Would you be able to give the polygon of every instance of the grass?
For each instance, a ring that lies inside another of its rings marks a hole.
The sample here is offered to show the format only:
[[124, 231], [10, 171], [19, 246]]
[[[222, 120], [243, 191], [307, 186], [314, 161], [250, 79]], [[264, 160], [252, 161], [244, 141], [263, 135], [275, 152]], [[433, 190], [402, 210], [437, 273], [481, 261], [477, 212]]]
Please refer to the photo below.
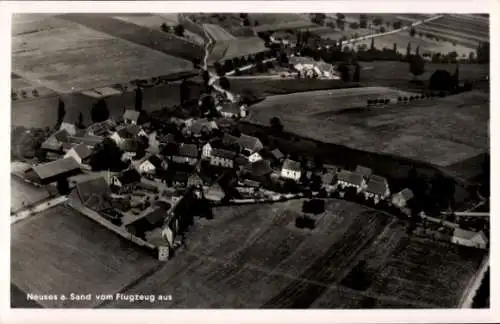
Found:
[[[489, 134], [487, 127], [489, 116], [489, 96], [479, 92], [471, 92], [442, 99], [430, 100], [408, 105], [398, 104], [385, 107], [365, 109], [343, 109], [353, 107], [350, 102], [357, 103], [359, 99], [358, 90], [362, 93], [365, 89], [348, 89], [305, 93], [276, 97], [267, 99], [251, 107], [250, 118], [254, 122], [267, 125], [273, 116], [280, 116], [286, 131], [327, 143], [341, 144], [351, 148], [378, 153], [384, 153], [418, 160], [440, 166], [453, 164], [489, 150]], [[394, 96], [394, 90], [386, 90], [390, 93]]]
[[[159, 263], [154, 258], [121, 239], [113, 233], [83, 216], [67, 208], [58, 206], [26, 220], [15, 224], [11, 228], [11, 282], [24, 291], [36, 294], [62, 294], [79, 293], [83, 294], [114, 293], [119, 291], [132, 282], [155, 267]], [[47, 301], [39, 302], [46, 307], [70, 307], [77, 308], [94, 306], [97, 302], [94, 298], [92, 301]]]
[[[11, 212], [15, 212], [21, 209], [25, 206], [28, 206], [41, 201], [49, 197], [49, 192], [44, 188], [39, 188], [24, 182], [14, 176], [11, 176], [11, 181], [10, 185], [11, 191]], [[24, 201], [25, 205], [22, 205]]]
[[[294, 308], [351, 308], [454, 307], [466, 282], [475, 271], [475, 266], [480, 257], [461, 252], [457, 247], [407, 236], [404, 224], [388, 215], [348, 202], [332, 199], [327, 201], [325, 213], [316, 216], [316, 228], [311, 231], [294, 228], [295, 217], [301, 214], [302, 201], [290, 201], [282, 203], [214, 208], [214, 220], [197, 220], [194, 228], [188, 234], [187, 247], [176, 255], [175, 259], [144, 280], [131, 287], [125, 292], [133, 294], [146, 291], [152, 294], [173, 293], [174, 300], [167, 303], [145, 303], [112, 302], [102, 306], [110, 308]], [[354, 273], [360, 274], [358, 263], [365, 260], [366, 272], [374, 273], [369, 286], [363, 290], [352, 288], [346, 279]], [[399, 263], [410, 263], [408, 273], [395, 272]], [[440, 293], [429, 296], [426, 289], [435, 282]], [[444, 285], [458, 266], [458, 275], [449, 288]], [[402, 288], [400, 293], [391, 289], [405, 279], [407, 289]], [[427, 260], [424, 251], [435, 250]], [[426, 280], [421, 280], [420, 269], [426, 274]], [[391, 274], [398, 274], [391, 282]], [[437, 259], [438, 255], [444, 256], [442, 261]], [[406, 246], [409, 254], [403, 254]]]
[[12, 47], [12, 68], [15, 73], [28, 80], [33, 80], [48, 88], [63, 93], [74, 92], [131, 80], [139, 78], [145, 78], [190, 70], [192, 66], [191, 62], [167, 55], [85, 27], [80, 25], [51, 16], [40, 15], [38, 20], [24, 20], [23, 15], [14, 17]]

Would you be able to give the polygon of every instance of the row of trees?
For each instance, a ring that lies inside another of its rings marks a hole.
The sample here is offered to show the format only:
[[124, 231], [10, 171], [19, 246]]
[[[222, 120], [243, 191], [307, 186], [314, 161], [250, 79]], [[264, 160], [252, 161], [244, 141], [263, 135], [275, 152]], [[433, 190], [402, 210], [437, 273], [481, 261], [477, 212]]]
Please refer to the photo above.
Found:
[[173, 32], [176, 36], [183, 37], [185, 32], [185, 28], [182, 24], [178, 24], [172, 27], [166, 24], [167, 23], [162, 23], [161, 28], [162, 31], [168, 33], [169, 33]]

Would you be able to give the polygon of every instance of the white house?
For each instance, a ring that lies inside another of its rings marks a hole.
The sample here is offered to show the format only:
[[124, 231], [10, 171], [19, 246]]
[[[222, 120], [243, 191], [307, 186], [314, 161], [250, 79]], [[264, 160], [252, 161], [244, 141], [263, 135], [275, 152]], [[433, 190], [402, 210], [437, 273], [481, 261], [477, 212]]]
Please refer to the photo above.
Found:
[[256, 152], [252, 154], [251, 154], [248, 159], [250, 163], [251, 162], [252, 163], [257, 161], [262, 160], [262, 159], [261, 155], [257, 152]]
[[372, 176], [368, 181], [366, 187], [364, 191], [365, 199], [373, 199], [374, 203], [377, 204], [382, 200], [384, 200], [390, 197], [390, 193], [389, 189], [388, 184], [385, 178]]
[[86, 145], [82, 144], [78, 144], [69, 150], [64, 156], [64, 158], [71, 157], [73, 157], [81, 166], [92, 154], [92, 150]]
[[234, 160], [236, 156], [236, 153], [227, 150], [221, 149], [212, 149], [210, 160], [210, 165], [220, 167], [226, 168], [230, 168], [230, 169], [234, 167]]
[[210, 159], [211, 159], [212, 153], [213, 148], [212, 148], [211, 144], [207, 142], [202, 148], [202, 154], [201, 158], [205, 160]]
[[292, 180], [297, 182], [300, 180], [302, 172], [301, 171], [300, 163], [299, 162], [288, 159], [286, 159], [283, 164], [280, 175], [283, 178]]
[[455, 228], [451, 240], [452, 243], [465, 246], [477, 248], [482, 249], [486, 249], [488, 244], [488, 240], [486, 236], [483, 231], [476, 232], [460, 229], [462, 228]]
[[157, 132], [155, 131], [148, 135], [148, 151], [154, 154], [158, 154], [159, 152], [160, 142], [157, 138]]
[[142, 162], [139, 166], [139, 170], [138, 171], [142, 174], [151, 174], [155, 172], [156, 171], [156, 167], [147, 159], [146, 160]]
[[124, 152], [121, 157], [121, 160], [125, 162], [127, 161], [131, 161], [136, 155], [136, 152]]
[[405, 208], [410, 200], [414, 198], [414, 194], [413, 193], [410, 189], [406, 188], [393, 195], [391, 201], [393, 205], [399, 208]]
[[69, 135], [73, 136], [76, 135], [77, 131], [75, 124], [66, 122], [62, 122], [61, 127], [60, 125], [60, 130], [65, 130], [67, 131]]

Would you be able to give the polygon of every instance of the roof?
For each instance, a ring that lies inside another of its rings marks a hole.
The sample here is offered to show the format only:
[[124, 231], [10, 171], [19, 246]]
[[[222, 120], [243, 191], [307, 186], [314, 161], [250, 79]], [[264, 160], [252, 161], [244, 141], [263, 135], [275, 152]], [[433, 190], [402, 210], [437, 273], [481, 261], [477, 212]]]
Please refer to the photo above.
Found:
[[154, 225], [162, 223], [167, 216], [168, 214], [167, 210], [161, 206], [157, 206], [154, 209], [144, 216], [144, 218], [149, 224]]
[[247, 172], [251, 173], [253, 176], [258, 177], [266, 175], [273, 172], [273, 171], [268, 160], [259, 160], [253, 163], [249, 163], [242, 168]]
[[240, 112], [241, 105], [236, 102], [230, 102], [222, 105], [222, 110], [223, 112], [235, 114], [239, 114]]
[[203, 132], [205, 129], [205, 131], [209, 131], [210, 130], [208, 126], [202, 123], [197, 122], [193, 122], [190, 129], [192, 134], [199, 134]]
[[33, 169], [40, 179], [45, 179], [62, 174], [69, 172], [75, 171], [81, 169], [78, 163], [72, 156], [67, 158], [59, 159], [54, 161], [35, 166]]
[[333, 181], [335, 177], [336, 172], [330, 171], [328, 171], [322, 175], [322, 182], [325, 184], [332, 184]]
[[112, 207], [110, 198], [111, 192], [109, 185], [103, 177], [98, 177], [100, 178], [93, 179], [83, 182], [77, 184], [75, 188], [82, 203], [89, 208], [98, 211], [108, 209]]
[[364, 179], [362, 175], [357, 173], [352, 172], [347, 170], [343, 170], [338, 173], [338, 180], [341, 181], [349, 183], [355, 185], [361, 186], [361, 183], [362, 185]]
[[41, 148], [45, 150], [60, 151], [62, 150], [62, 145], [60, 141], [58, 141], [53, 135], [49, 137], [42, 143]]
[[413, 192], [408, 188], [406, 188], [397, 193], [397, 195], [401, 196], [401, 197], [407, 201], [413, 198], [414, 196]]
[[223, 138], [222, 136], [222, 141], [224, 145], [236, 144], [240, 144], [238, 142], [238, 137], [232, 135], [228, 133], [224, 133]]
[[196, 173], [193, 173], [193, 174], [189, 176], [188, 181], [188, 182], [192, 184], [195, 183], [193, 184], [203, 183], [203, 181], [201, 177]]
[[66, 142], [69, 140], [69, 136], [70, 136], [66, 129], [62, 129], [60, 130], [59, 130], [53, 134], [52, 135], [55, 139], [61, 142]]
[[235, 158], [237, 154], [234, 152], [228, 150], [220, 149], [213, 149], [211, 155], [214, 156], [222, 158], [231, 159], [231, 160]]
[[374, 194], [381, 195], [381, 196], [385, 194], [387, 189], [387, 185], [386, 182], [382, 181], [378, 181], [376, 180], [370, 179], [367, 184], [367, 186], [366, 191]]
[[72, 148], [76, 153], [82, 160], [87, 158], [91, 156], [92, 154], [92, 150], [88, 148], [88, 146], [84, 144], [78, 144]]
[[113, 120], [109, 119], [107, 119], [107, 120], [89, 125], [86, 130], [88, 134], [89, 133], [91, 132], [95, 135], [100, 135], [100, 136], [104, 135], [109, 132], [111, 128], [116, 127], [116, 125]]
[[186, 157], [197, 158], [198, 156], [198, 149], [196, 145], [194, 144], [181, 144], [178, 149], [178, 153], [176, 153], [180, 156]]
[[161, 167], [163, 162], [162, 159], [155, 155], [153, 155], [147, 160], [157, 168]]
[[372, 170], [370, 168], [359, 165], [358, 165], [355, 170], [354, 172], [360, 174], [365, 177], [370, 177], [372, 174]]
[[127, 109], [129, 110], [126, 110], [123, 116], [124, 119], [132, 120], [136, 122], [138, 121], [140, 114], [140, 112], [135, 110]]
[[206, 198], [211, 199], [220, 199], [224, 198], [225, 194], [224, 190], [222, 188], [218, 183], [214, 183], [214, 184], [207, 188], [204, 193]]
[[283, 167], [281, 168], [295, 171], [301, 171], [301, 167], [299, 162], [291, 160], [292, 159], [286, 159], [283, 164]]
[[241, 134], [241, 136], [239, 137], [237, 142], [244, 148], [249, 149], [253, 151], [261, 150], [263, 146], [261, 142], [257, 137], [251, 136], [245, 134]]
[[136, 140], [132, 139], [125, 139], [120, 145], [120, 149], [126, 152], [133, 152], [137, 151], [139, 146]]
[[487, 242], [487, 239], [485, 235], [482, 231], [476, 232], [466, 230], [459, 228], [455, 228], [453, 233], [453, 237], [456, 237], [467, 240], [471, 240], [478, 236], [482, 238], [485, 243]]
[[123, 185], [141, 181], [141, 176], [137, 170], [132, 168], [124, 171], [117, 176], [118, 179], [122, 185]]
[[285, 157], [283, 153], [278, 149], [277, 148], [273, 150], [272, 149], [271, 153], [274, 157], [275, 158], [279, 160], [280, 159]]
[[140, 132], [141, 128], [137, 125], [128, 125], [121, 128], [117, 131], [117, 134], [122, 138], [131, 138], [135, 136]]
[[378, 175], [374, 175], [374, 174], [370, 176], [370, 180], [373, 180], [387, 183], [387, 179], [384, 177]]
[[88, 135], [86, 136], [82, 136], [78, 137], [74, 136], [69, 139], [71, 142], [76, 143], [86, 144], [87, 145], [94, 146], [101, 143], [104, 139], [104, 137], [98, 136], [92, 136]]

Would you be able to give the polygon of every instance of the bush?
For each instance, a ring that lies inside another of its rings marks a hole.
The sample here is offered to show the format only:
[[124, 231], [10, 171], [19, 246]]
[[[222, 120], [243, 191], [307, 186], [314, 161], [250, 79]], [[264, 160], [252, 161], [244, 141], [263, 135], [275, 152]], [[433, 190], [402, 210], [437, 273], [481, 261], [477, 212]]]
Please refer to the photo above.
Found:
[[439, 97], [445, 97], [446, 95], [447, 94], [443, 91], [440, 91], [438, 94]]
[[385, 104], [389, 104], [390, 103], [390, 99], [385, 99]]
[[371, 105], [372, 104], [372, 100], [370, 99], [367, 100], [367, 105]]
[[399, 103], [400, 102], [402, 101], [402, 97], [398, 97], [397, 99]]
[[378, 103], [379, 101], [379, 104], [384, 104], [385, 102], [385, 100], [383, 99], [379, 99]]
[[32, 92], [33, 96], [38, 97], [39, 93], [38, 93], [37, 89], [33, 89]]
[[404, 97], [404, 101], [406, 102], [410, 100], [409, 99], [408, 97]]
[[409, 100], [412, 101], [414, 100], [414, 96], [410, 96]]
[[301, 229], [305, 228], [310, 229], [314, 229], [315, 225], [315, 221], [314, 220], [310, 218], [305, 216], [300, 216], [302, 217], [297, 217], [295, 221], [295, 225], [296, 227]]

